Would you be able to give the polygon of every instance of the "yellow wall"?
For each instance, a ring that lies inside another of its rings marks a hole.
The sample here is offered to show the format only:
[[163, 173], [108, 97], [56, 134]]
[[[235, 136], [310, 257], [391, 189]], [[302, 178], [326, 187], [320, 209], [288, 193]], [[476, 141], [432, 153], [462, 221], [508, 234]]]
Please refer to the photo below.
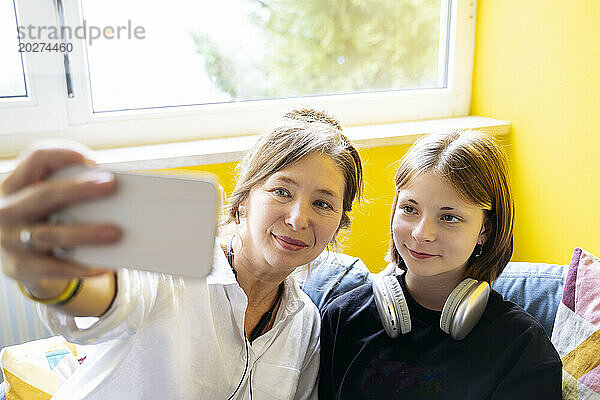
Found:
[[[514, 260], [560, 263], [567, 264], [576, 245], [600, 256], [600, 79], [600, 48], [597, 44], [600, 33], [600, 0], [479, 0], [471, 114], [509, 120], [513, 125], [511, 133], [503, 140], [508, 146], [517, 211]], [[361, 257], [373, 272], [382, 269], [389, 239], [388, 230], [390, 205], [393, 197], [394, 164], [406, 152], [408, 145], [363, 149], [361, 153], [365, 164], [365, 200], [353, 213], [353, 229], [342, 242], [344, 252]], [[218, 175], [227, 193], [233, 189], [233, 162], [185, 169], [210, 171]]]
[[[389, 240], [388, 230], [390, 209], [393, 198], [393, 180], [396, 163], [408, 149], [408, 145], [371, 148], [365, 148], [361, 150], [361, 155], [364, 165], [365, 190], [364, 195], [365, 201], [355, 207], [351, 215], [353, 221], [351, 231], [341, 235], [341, 250], [346, 253], [360, 257], [372, 271], [379, 271], [385, 267], [384, 257], [387, 251]], [[223, 163], [193, 167], [172, 169], [172, 171], [207, 171], [217, 175], [227, 194], [231, 194], [235, 182], [233, 183], [235, 163]]]
[[478, 6], [476, 44], [471, 114], [512, 121], [512, 131], [509, 136], [511, 165], [517, 208], [514, 260], [567, 263], [575, 246], [580, 246], [596, 255], [600, 255], [600, 45], [600, 0], [479, 0]]

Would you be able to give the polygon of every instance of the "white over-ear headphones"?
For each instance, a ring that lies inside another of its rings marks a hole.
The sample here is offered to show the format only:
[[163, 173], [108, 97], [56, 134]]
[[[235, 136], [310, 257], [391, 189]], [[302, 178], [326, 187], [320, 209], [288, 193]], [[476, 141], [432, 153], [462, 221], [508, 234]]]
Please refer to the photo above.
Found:
[[[486, 307], [490, 291], [489, 285], [486, 281], [481, 282], [467, 277], [451, 293], [444, 304], [440, 321], [440, 328], [455, 340], [462, 340], [471, 332], [481, 317]], [[391, 338], [397, 338], [400, 333], [405, 334], [411, 331], [411, 319], [405, 297], [397, 275], [387, 275], [382, 277], [378, 277], [373, 280], [373, 291], [379, 315], [385, 330]]]

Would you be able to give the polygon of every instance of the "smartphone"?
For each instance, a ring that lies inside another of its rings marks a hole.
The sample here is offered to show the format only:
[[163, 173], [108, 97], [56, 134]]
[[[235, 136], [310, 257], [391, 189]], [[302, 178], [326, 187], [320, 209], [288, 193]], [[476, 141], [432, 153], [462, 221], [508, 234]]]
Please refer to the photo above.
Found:
[[[75, 204], [62, 209], [50, 216], [49, 223], [76, 224], [110, 223], [120, 226], [123, 235], [117, 244], [76, 246], [69, 248], [59, 248], [55, 250], [55, 256], [86, 265], [113, 268], [130, 268], [197, 278], [205, 278], [212, 270], [218, 214], [222, 197], [216, 178], [211, 174], [193, 175], [167, 175], [163, 173], [135, 173], [111, 171], [116, 177], [116, 189], [112, 194], [100, 199]], [[104, 167], [88, 167], [76, 166], [61, 170], [51, 176], [51, 180], [62, 179], [95, 169], [108, 170]]]

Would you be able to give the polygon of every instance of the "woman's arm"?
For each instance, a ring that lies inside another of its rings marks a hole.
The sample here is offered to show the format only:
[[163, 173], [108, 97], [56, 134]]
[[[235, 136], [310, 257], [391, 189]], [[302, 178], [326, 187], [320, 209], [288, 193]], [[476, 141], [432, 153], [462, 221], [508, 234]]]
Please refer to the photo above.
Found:
[[[74, 316], [93, 317], [101, 317], [109, 308], [116, 295], [117, 286], [116, 273], [109, 272], [98, 276], [81, 279], [77, 291], [68, 302], [61, 305], [49, 305], [63, 313]], [[62, 294], [71, 282], [71, 279], [41, 279], [24, 287], [27, 292], [34, 298], [41, 299], [53, 299]]]
[[171, 276], [156, 274], [144, 271], [133, 270], [122, 268], [115, 275], [118, 288], [114, 300], [108, 309], [93, 325], [81, 327], [75, 317], [67, 315], [57, 308], [40, 305], [36, 308], [40, 317], [53, 333], [62, 335], [67, 341], [82, 344], [87, 344], [103, 342], [117, 338], [124, 338], [130, 336], [139, 330], [150, 315], [155, 315], [164, 312], [169, 312], [172, 302], [166, 301], [156, 301], [159, 293], [171, 300], [177, 287]]
[[2, 183], [2, 196], [0, 200], [0, 235], [3, 272], [18, 282], [27, 297], [59, 309], [66, 314], [81, 316], [100, 316], [108, 309], [116, 294], [114, 271], [81, 266], [55, 257], [52, 253], [53, 248], [113, 243], [119, 239], [119, 228], [111, 225], [55, 225], [47, 222], [47, 217], [55, 211], [73, 203], [97, 198], [110, 194], [116, 185], [111, 173], [99, 173], [84, 174], [66, 180], [46, 181], [52, 173], [62, 168], [76, 164], [93, 163], [80, 152], [64, 148], [33, 150], [19, 163], [15, 169]]

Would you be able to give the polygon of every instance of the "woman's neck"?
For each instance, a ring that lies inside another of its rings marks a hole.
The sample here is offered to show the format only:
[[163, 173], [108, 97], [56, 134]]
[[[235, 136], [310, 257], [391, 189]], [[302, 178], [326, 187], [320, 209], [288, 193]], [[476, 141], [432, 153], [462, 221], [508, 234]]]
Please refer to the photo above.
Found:
[[[250, 260], [242, 254], [233, 254], [232, 260], [233, 264], [232, 267], [239, 285], [244, 291], [248, 299], [248, 307], [261, 309], [264, 308], [268, 309], [277, 296], [279, 286], [290, 273], [277, 273], [259, 272], [261, 268], [253, 268]], [[224, 251], [227, 258], [227, 247]]]
[[247, 296], [248, 302], [245, 313], [244, 320], [244, 327], [245, 335], [251, 342], [264, 333], [270, 330], [274, 323], [278, 311], [281, 304], [281, 297], [283, 289], [283, 281], [289, 274], [279, 274], [267, 273], [257, 274], [261, 269], [248, 268], [248, 260], [241, 254], [236, 257], [229, 248], [225, 247], [224, 252], [229, 261], [238, 283]]
[[442, 310], [446, 300], [455, 287], [462, 281], [462, 271], [458, 274], [453, 272], [452, 274], [448, 273], [435, 276], [419, 276], [414, 274], [410, 271], [406, 271], [405, 281], [407, 289], [414, 300], [427, 309], [438, 311]]

